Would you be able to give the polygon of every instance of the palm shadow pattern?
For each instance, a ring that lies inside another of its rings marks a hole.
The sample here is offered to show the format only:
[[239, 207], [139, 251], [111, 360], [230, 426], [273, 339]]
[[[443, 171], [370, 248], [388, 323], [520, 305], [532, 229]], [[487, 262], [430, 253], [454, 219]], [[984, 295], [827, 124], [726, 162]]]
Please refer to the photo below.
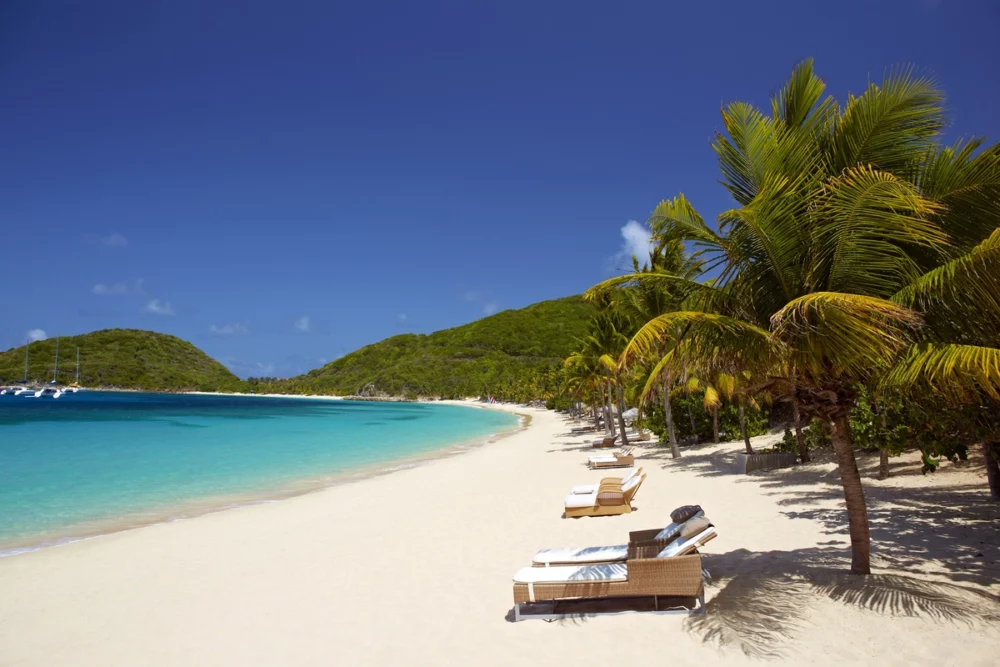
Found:
[[[1000, 623], [1000, 509], [1000, 505], [989, 500], [985, 486], [958, 480], [947, 486], [895, 483], [903, 476], [921, 477], [918, 465], [899, 461], [889, 482], [873, 482], [878, 457], [858, 457], [863, 476], [870, 480], [865, 486], [872, 543], [873, 564], [879, 573], [866, 576], [849, 575], [850, 553], [845, 545], [848, 525], [838, 473], [818, 463], [752, 476], [763, 492], [774, 497], [786, 519], [819, 522], [823, 533], [831, 536], [830, 545], [791, 551], [752, 552], [743, 550], [704, 557], [706, 568], [712, 573], [717, 594], [708, 602], [708, 615], [689, 618], [685, 626], [708, 643], [738, 649], [748, 656], [767, 658], [782, 656], [806, 623], [804, 609], [823, 599], [889, 616], [924, 617], [934, 621], [968, 625]], [[694, 461], [691, 465], [709, 468], [719, 461]], [[958, 469], [944, 469], [935, 475], [951, 475]], [[982, 465], [973, 458], [965, 466]]]
[[719, 555], [704, 556], [704, 563], [714, 576], [710, 587], [719, 589], [707, 604], [707, 614], [687, 617], [684, 629], [701, 637], [702, 641], [723, 650], [737, 650], [749, 657], [767, 659], [782, 658], [808, 623], [806, 610], [824, 599], [888, 616], [927, 617], [937, 622], [973, 626], [1000, 622], [1000, 601], [988, 592], [968, 586], [895, 574], [875, 574], [863, 577], [848, 574], [849, 554], [840, 548], [815, 548], [790, 551], [752, 552], [742, 549]]

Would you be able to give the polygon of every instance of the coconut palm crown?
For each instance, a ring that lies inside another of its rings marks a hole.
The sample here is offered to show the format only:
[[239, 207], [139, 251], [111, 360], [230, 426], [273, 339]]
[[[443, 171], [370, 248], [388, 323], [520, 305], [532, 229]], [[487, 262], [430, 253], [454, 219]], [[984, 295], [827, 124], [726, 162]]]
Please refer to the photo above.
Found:
[[861, 387], [923, 388], [958, 397], [985, 394], [1000, 401], [1000, 350], [996, 349], [1000, 307], [1000, 150], [977, 139], [942, 148], [939, 137], [945, 125], [942, 95], [931, 81], [908, 70], [895, 71], [839, 106], [807, 61], [796, 67], [787, 83], [772, 97], [770, 115], [740, 101], [722, 110], [725, 131], [714, 139], [724, 184], [737, 206], [719, 215], [717, 228], [707, 224], [682, 194], [657, 206], [649, 221], [655, 243], [687, 243], [711, 281], [697, 282], [679, 274], [671, 280], [690, 291], [682, 310], [658, 315], [640, 329], [622, 355], [623, 362], [659, 348], [665, 339], [678, 341], [674, 361], [695, 365], [701, 373], [743, 374], [751, 385], [781, 400], [795, 400], [806, 418], [818, 417], [829, 423], [848, 508], [853, 573], [869, 573], [869, 535], [863, 490], [852, 447], [848, 417]]

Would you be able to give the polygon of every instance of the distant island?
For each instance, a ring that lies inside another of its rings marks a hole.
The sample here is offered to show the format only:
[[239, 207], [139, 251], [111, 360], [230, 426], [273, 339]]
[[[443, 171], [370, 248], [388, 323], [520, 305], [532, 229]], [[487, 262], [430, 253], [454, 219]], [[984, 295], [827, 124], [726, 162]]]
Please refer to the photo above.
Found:
[[[84, 386], [153, 391], [204, 391], [385, 397], [455, 397], [484, 395], [487, 391], [501, 400], [525, 401], [553, 397], [558, 391], [560, 366], [578, 340], [587, 334], [587, 326], [596, 309], [579, 295], [541, 302], [518, 310], [503, 311], [465, 325], [428, 334], [400, 334], [362, 348], [310, 372], [291, 378], [240, 378], [192, 344], [174, 336], [144, 330], [114, 329], [60, 338], [59, 382], [74, 382], [76, 348], [80, 348], [80, 384]], [[28, 381], [42, 383], [53, 379], [56, 340], [30, 343]], [[0, 384], [24, 379], [25, 350], [22, 346], [0, 353]]]
[[[189, 342], [171, 335], [135, 329], [110, 329], [74, 336], [64, 336], [59, 339], [60, 353], [57, 381], [68, 385], [76, 380], [76, 349], [80, 355], [79, 383], [83, 386], [152, 391], [242, 391], [246, 384], [220, 363]], [[54, 380], [56, 339], [31, 342], [27, 378], [30, 383], [41, 383]], [[23, 380], [25, 376], [25, 346], [0, 353], [0, 383], [7, 384]]]

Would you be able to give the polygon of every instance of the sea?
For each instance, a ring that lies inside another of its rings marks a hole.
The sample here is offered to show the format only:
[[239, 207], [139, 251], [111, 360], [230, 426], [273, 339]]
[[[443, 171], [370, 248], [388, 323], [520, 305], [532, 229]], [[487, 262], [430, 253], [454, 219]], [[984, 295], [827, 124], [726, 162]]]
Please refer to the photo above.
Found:
[[518, 427], [518, 417], [508, 413], [465, 406], [404, 402], [399, 403], [293, 398], [85, 391], [55, 399], [0, 396], [0, 557], [159, 522], [178, 520], [234, 506], [274, 500], [410, 466], [485, 443]]

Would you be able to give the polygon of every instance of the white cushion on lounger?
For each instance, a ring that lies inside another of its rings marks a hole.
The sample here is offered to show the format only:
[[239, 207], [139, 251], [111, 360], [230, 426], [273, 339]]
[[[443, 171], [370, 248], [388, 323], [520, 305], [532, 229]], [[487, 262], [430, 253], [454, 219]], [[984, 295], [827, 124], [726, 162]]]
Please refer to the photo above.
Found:
[[[678, 533], [683, 523], [680, 524], [676, 523], [672, 523], [667, 526], [654, 537], [654, 539], [664, 539]], [[704, 516], [704, 512], [700, 510], [697, 513], [688, 519], [689, 520]]]
[[571, 492], [573, 494], [579, 495], [580, 494], [590, 494], [594, 493], [598, 490], [599, 486], [598, 484], [593, 484], [589, 485], [584, 485], [574, 486]]
[[622, 485], [622, 492], [627, 492], [636, 486], [641, 481], [641, 477], [634, 477]]
[[610, 563], [606, 564], [582, 566], [536, 567], [527, 567], [520, 570], [512, 577], [515, 583], [535, 584], [540, 583], [562, 583], [580, 581], [627, 581], [627, 565], [623, 563]]
[[575, 508], [594, 507], [597, 503], [597, 494], [596, 490], [594, 492], [583, 494], [571, 494], [566, 497], [565, 502], [565, 507], [568, 509]]
[[656, 558], [667, 558], [684, 554], [689, 552], [704, 543], [709, 539], [716, 534], [715, 528], [711, 526], [700, 533], [686, 540], [679, 537], [672, 542], [657, 554]]
[[613, 561], [624, 561], [628, 555], [628, 545], [619, 545], [573, 548], [565, 548], [543, 549], [537, 552], [533, 559], [533, 563], [544, 564], [554, 563], [561, 564], [571, 563], [575, 564], [598, 563]]

